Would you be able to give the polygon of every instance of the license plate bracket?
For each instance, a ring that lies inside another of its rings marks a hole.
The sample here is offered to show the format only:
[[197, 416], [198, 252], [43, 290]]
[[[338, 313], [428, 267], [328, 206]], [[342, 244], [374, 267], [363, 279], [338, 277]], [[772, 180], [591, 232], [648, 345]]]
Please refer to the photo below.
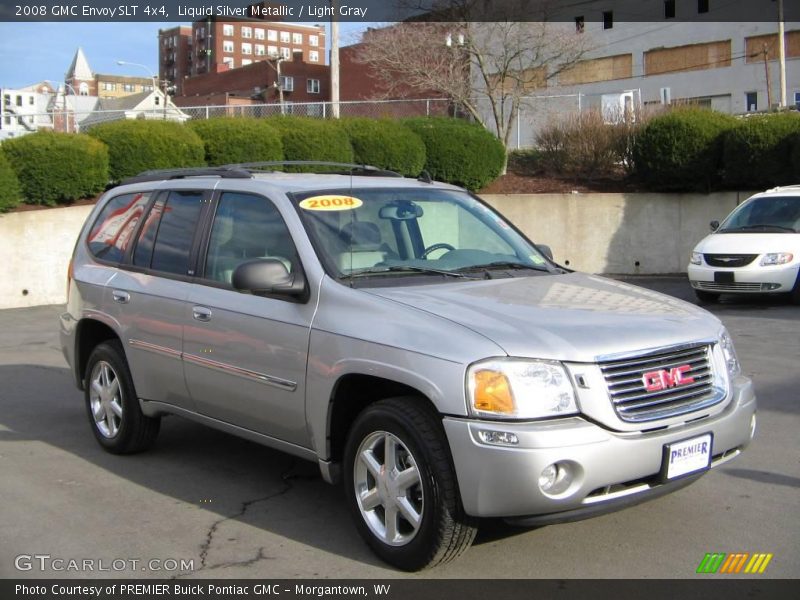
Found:
[[709, 432], [703, 434], [668, 444], [663, 445], [661, 481], [670, 481], [709, 470], [713, 451], [713, 433]]
[[735, 276], [734, 272], [730, 271], [723, 272], [721, 271], [714, 271], [714, 279], [715, 283], [735, 283]]

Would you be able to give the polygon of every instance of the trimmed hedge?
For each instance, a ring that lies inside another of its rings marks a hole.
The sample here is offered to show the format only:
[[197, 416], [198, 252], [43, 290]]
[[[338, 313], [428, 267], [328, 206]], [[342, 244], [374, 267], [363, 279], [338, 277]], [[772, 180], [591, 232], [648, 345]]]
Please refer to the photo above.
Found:
[[22, 196], [21, 186], [17, 177], [0, 146], [0, 213], [10, 210], [18, 205]]
[[414, 118], [403, 121], [409, 128], [422, 138], [426, 148], [426, 159], [425, 168], [434, 179], [463, 186], [471, 190], [478, 190], [497, 178], [503, 170], [506, 159], [506, 153], [503, 144], [490, 132], [480, 125], [457, 119], [441, 117], [433, 118]]
[[103, 143], [87, 135], [41, 131], [3, 142], [3, 150], [21, 184], [25, 202], [35, 204], [44, 204], [52, 206], [59, 202], [66, 202], [93, 195], [103, 190], [108, 183], [109, 161], [108, 149]]
[[706, 109], [680, 109], [654, 118], [647, 124], [635, 140], [633, 148], [634, 171], [650, 189], [669, 191], [687, 191], [692, 190], [709, 191], [718, 183], [722, 162], [722, 135], [738, 123], [734, 117]]
[[723, 141], [724, 182], [727, 186], [745, 189], [757, 189], [795, 183], [796, 174], [792, 164], [792, 147], [793, 135], [800, 134], [800, 115], [789, 113], [756, 116], [745, 119], [738, 125], [724, 134]]
[[426, 159], [426, 148], [421, 138], [409, 128], [398, 122], [386, 119], [348, 118], [340, 121], [348, 135], [353, 148], [355, 162], [395, 171], [403, 175], [415, 177], [423, 170]]
[[[280, 132], [284, 153], [285, 160], [307, 160], [352, 163], [354, 160], [353, 149], [347, 134], [339, 122], [304, 117], [284, 116], [266, 118], [266, 121]], [[301, 172], [318, 170], [312, 167], [297, 167], [286, 167], [286, 171]]]
[[794, 182], [800, 182], [800, 133], [791, 136], [790, 145], [791, 143], [791, 162]]
[[283, 159], [283, 149], [280, 133], [265, 120], [245, 117], [223, 117], [204, 120], [189, 121], [189, 126], [203, 141], [205, 148], [205, 160], [210, 165], [218, 165], [264, 161], [277, 161]]
[[109, 150], [110, 168], [110, 176], [113, 181], [119, 181], [147, 170], [204, 166], [205, 147], [202, 140], [192, 129], [179, 123], [165, 120], [137, 120], [121, 120], [99, 124], [91, 128], [88, 133], [106, 144]]

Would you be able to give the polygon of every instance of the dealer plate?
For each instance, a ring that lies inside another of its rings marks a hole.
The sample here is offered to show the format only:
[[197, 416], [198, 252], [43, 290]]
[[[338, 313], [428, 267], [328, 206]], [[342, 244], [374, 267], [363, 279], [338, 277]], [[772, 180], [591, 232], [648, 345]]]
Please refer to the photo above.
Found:
[[711, 432], [694, 438], [664, 445], [664, 458], [663, 473], [666, 480], [674, 479], [689, 474], [708, 469], [710, 465], [712, 454], [713, 437]]

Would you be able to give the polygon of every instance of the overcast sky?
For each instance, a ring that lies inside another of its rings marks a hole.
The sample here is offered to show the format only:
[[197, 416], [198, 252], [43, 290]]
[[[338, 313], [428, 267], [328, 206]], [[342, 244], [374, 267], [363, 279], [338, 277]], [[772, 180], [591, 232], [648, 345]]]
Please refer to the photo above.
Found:
[[[167, 28], [184, 23], [126, 23], [30, 22], [15, 23], [1, 22], [0, 27], [0, 87], [18, 88], [45, 80], [61, 83], [78, 46], [82, 46], [90, 66], [95, 73], [147, 76], [146, 70], [137, 67], [116, 65], [117, 59], [146, 65], [156, 75], [158, 71], [158, 32], [160, 28]], [[358, 33], [372, 23], [341, 23], [342, 45], [357, 41]]]

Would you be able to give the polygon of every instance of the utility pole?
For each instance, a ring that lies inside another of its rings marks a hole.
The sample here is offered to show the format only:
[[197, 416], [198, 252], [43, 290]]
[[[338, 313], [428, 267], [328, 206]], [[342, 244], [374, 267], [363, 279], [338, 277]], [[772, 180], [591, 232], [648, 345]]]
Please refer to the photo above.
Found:
[[785, 42], [785, 28], [784, 21], [783, 0], [778, 0], [778, 28], [779, 32], [778, 35], [779, 63], [780, 85], [780, 108], [785, 108], [787, 104], [786, 77]]
[[336, 119], [340, 118], [340, 105], [339, 107], [340, 95], [339, 64], [339, 25], [337, 13], [337, 0], [331, 0], [331, 50], [330, 59], [331, 87], [332, 117]]
[[763, 53], [765, 72], [766, 77], [767, 97], [767, 109], [770, 109], [772, 105], [772, 99], [771, 80], [768, 59], [768, 46], [765, 42], [763, 45]]

